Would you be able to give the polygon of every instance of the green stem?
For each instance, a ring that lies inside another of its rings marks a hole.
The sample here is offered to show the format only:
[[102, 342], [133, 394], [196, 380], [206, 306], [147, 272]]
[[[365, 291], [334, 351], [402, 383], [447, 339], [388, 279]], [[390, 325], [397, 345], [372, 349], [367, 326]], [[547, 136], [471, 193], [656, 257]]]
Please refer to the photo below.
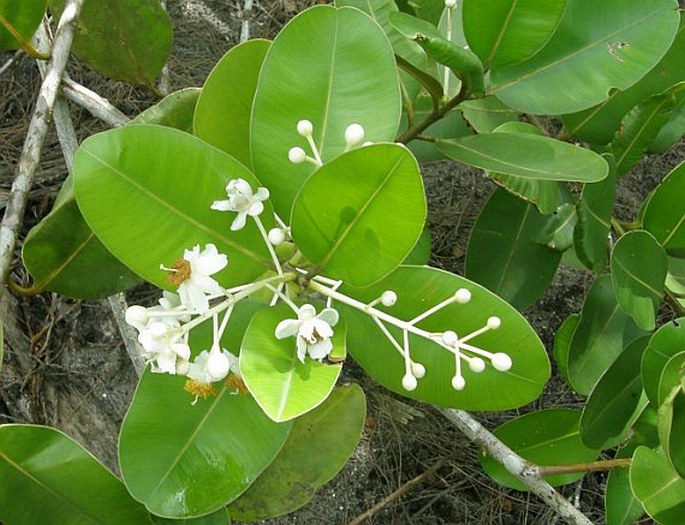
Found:
[[50, 55], [42, 53], [35, 49], [30, 42], [23, 37], [10, 23], [10, 22], [0, 14], [0, 22], [5, 28], [19, 44], [22, 50], [26, 52], [31, 57], [42, 60], [49, 60]]

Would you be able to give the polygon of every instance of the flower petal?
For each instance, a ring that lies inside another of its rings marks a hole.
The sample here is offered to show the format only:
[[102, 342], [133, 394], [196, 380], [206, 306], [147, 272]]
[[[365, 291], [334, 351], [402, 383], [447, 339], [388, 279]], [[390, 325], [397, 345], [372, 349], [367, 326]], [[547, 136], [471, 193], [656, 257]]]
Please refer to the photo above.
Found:
[[256, 201], [257, 202], [252, 202], [248, 210], [247, 209], [247, 214], [251, 216], [256, 216], [260, 215], [263, 211], [264, 210], [264, 206], [262, 202]]
[[178, 292], [184, 305], [189, 309], [198, 313], [205, 313], [209, 308], [209, 302], [205, 294], [202, 289], [195, 285], [194, 285], [192, 281], [187, 281], [179, 285]]
[[269, 191], [267, 188], [263, 187], [259, 187], [253, 196], [253, 200], [256, 201], [263, 201], [268, 199], [270, 195]]
[[339, 313], [335, 309], [331, 308], [326, 308], [316, 317], [325, 322], [331, 326], [335, 326], [339, 320]]
[[298, 313], [298, 318], [301, 320], [305, 320], [316, 316], [316, 310], [314, 306], [310, 304], [304, 304], [299, 308]]
[[243, 211], [240, 211], [236, 217], [231, 225], [230, 229], [233, 231], [236, 231], [240, 230], [244, 227], [246, 223], [247, 213]]
[[308, 346], [306, 342], [302, 339], [298, 337], [297, 340], [297, 356], [299, 360], [303, 363], [305, 362], [305, 359], [307, 351]]
[[333, 345], [330, 339], [324, 339], [312, 345], [309, 345], [308, 352], [311, 358], [318, 360], [321, 360], [330, 354], [332, 350]]
[[301, 321], [292, 319], [287, 319], [280, 322], [277, 326], [275, 330], [275, 335], [277, 339], [282, 339], [296, 335], [301, 325]]
[[235, 211], [230, 200], [221, 200], [219, 201], [214, 201], [210, 207], [211, 209], [219, 211]]

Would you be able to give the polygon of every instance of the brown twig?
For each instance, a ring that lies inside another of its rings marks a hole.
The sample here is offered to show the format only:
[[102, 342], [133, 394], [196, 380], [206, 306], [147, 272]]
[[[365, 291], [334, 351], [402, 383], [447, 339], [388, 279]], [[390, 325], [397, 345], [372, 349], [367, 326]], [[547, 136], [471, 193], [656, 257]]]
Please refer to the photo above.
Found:
[[544, 466], [537, 466], [537, 476], [543, 476], [565, 474], [586, 473], [598, 471], [604, 471], [619, 468], [628, 468], [632, 462], [630, 458], [619, 459], [603, 460], [592, 462], [566, 465]]
[[439, 109], [432, 112], [423, 120], [410, 127], [401, 135], [396, 140], [396, 142], [406, 144], [420, 135], [429, 127], [436, 122], [441, 119], [451, 110], [464, 101], [467, 91], [465, 84], [463, 84], [458, 94], [443, 104]]
[[392, 502], [398, 499], [411, 490], [425, 479], [433, 474], [447, 461], [444, 457], [424, 472], [413, 478], [401, 486], [396, 490], [384, 498], [378, 503], [353, 519], [346, 525], [359, 525]]

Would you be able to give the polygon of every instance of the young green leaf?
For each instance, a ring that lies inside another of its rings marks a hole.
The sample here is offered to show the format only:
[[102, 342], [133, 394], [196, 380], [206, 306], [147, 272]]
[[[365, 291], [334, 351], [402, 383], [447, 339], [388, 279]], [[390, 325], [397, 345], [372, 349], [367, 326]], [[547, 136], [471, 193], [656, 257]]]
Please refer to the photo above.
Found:
[[658, 398], [658, 406], [662, 406], [668, 396], [672, 391], [674, 387], [678, 386], [685, 375], [685, 350], [670, 357], [663, 368], [659, 379]]
[[152, 524], [146, 509], [133, 499], [121, 482], [80, 445], [58, 430], [48, 427], [20, 424], [0, 425], [0, 520], [8, 524], [67, 523], [96, 523], [105, 525]]
[[664, 284], [667, 272], [667, 262], [666, 253], [653, 236], [644, 230], [635, 230], [620, 237], [611, 253], [611, 271], [612, 283], [617, 300], [621, 307], [636, 323], [642, 330], [653, 330], [655, 326], [656, 316], [660, 304], [664, 294]]
[[489, 96], [484, 98], [464, 101], [457, 108], [462, 111], [464, 117], [475, 130], [479, 133], [486, 133], [493, 132], [495, 129], [508, 122], [518, 122], [520, 116], [519, 112], [510, 108], [502, 103], [495, 96]]
[[681, 525], [685, 519], [685, 480], [676, 473], [661, 454], [646, 447], [642, 446], [636, 449], [633, 455], [630, 471], [630, 484], [634, 494], [651, 517], [662, 525]]
[[182, 88], [181, 89], [169, 94], [156, 104], [148, 108], [131, 121], [131, 124], [150, 124], [159, 125], [176, 129], [189, 133], [193, 132], [193, 117], [198, 99], [201, 94], [201, 88]]
[[[579, 424], [580, 412], [568, 409], [548, 409], [529, 413], [509, 421], [494, 430], [493, 434], [523, 458], [539, 466], [564, 465], [594, 461], [598, 455], [598, 450], [586, 447], [580, 439]], [[496, 460], [483, 453], [479, 456], [479, 461], [486, 473], [498, 483], [512, 489], [523, 491], [530, 490], [526, 486], [515, 478]], [[583, 477], [581, 473], [545, 476], [546, 481], [555, 486], [571, 483]]]

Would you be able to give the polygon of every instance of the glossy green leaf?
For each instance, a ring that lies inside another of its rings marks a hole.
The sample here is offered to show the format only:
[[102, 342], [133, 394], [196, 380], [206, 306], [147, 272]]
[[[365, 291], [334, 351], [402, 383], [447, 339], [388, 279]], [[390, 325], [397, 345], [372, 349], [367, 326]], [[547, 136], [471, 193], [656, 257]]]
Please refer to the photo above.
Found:
[[497, 128], [503, 124], [514, 121], [518, 121], [520, 114], [519, 112], [510, 108], [502, 103], [495, 96], [489, 96], [484, 98], [464, 101], [457, 108], [462, 111], [464, 117], [475, 130], [479, 133], [487, 133], [492, 132]]
[[[340, 303], [333, 303], [348, 320], [347, 348], [350, 354], [372, 377], [388, 389], [408, 397], [441, 406], [471, 410], [501, 410], [521, 406], [537, 398], [549, 376], [549, 362], [543, 346], [536, 334], [520, 314], [501, 299], [481, 286], [456, 275], [429, 267], [402, 266], [374, 286], [358, 289], [344, 285], [340, 291], [366, 304], [377, 298], [386, 290], [394, 290], [398, 297], [397, 303], [389, 308], [377, 306], [378, 310], [387, 310], [400, 319], [411, 320], [431, 307], [452, 296], [458, 289], [465, 288], [471, 292], [471, 300], [466, 304], [453, 303], [416, 324], [417, 327], [437, 333], [452, 330], [463, 337], [485, 326], [489, 317], [496, 316], [501, 319], [500, 329], [488, 331], [474, 338], [472, 344], [491, 353], [506, 352], [514, 364], [508, 372], [497, 372], [488, 364], [483, 372], [477, 373], [464, 364], [461, 369], [466, 383], [464, 390], [456, 391], [450, 382], [455, 375], [455, 357], [432, 341], [413, 335], [409, 336], [411, 359], [425, 366], [426, 373], [412, 392], [401, 387], [405, 369], [404, 359], [369, 316]], [[402, 345], [402, 331], [387, 326], [394, 339]]]
[[662, 370], [659, 381], [658, 396], [658, 406], [662, 406], [665, 401], [667, 396], [672, 392], [673, 388], [679, 385], [685, 373], [685, 348], [684, 351], [680, 352], [669, 358]]
[[561, 253], [539, 243], [537, 239], [545, 225], [544, 217], [537, 211], [533, 205], [519, 199], [504, 190], [498, 189], [492, 195], [482, 210], [469, 239], [465, 264], [465, 272], [467, 277], [480, 283], [509, 302], [520, 310], [530, 306], [548, 287], [555, 273], [561, 258]]
[[648, 153], [663, 153], [676, 144], [682, 137], [685, 133], [685, 92], [680, 92], [675, 95], [676, 99], [675, 104], [668, 120], [661, 128], [654, 140], [649, 146]]
[[678, 3], [674, 0], [653, 0], [649, 2], [638, 0], [607, 0], [600, 2], [593, 0], [570, 0], [558, 28], [543, 49], [525, 62], [491, 70], [491, 92], [507, 105], [529, 113], [544, 114], [562, 114], [575, 112], [597, 105], [608, 97], [611, 89], [625, 90], [641, 78], [661, 60], [673, 41], [679, 22]]
[[670, 254], [678, 257], [685, 256], [685, 199], [682, 198], [685, 193], [685, 161], [671, 171], [656, 189], [649, 199], [644, 212], [643, 221], [643, 227], [657, 238], [659, 242]]
[[545, 226], [537, 237], [538, 242], [552, 249], [563, 252], [572, 247], [573, 243], [573, 234], [577, 220], [575, 207], [573, 203], [568, 203], [561, 206], [547, 217]]
[[664, 369], [671, 358], [677, 354], [685, 350], [685, 318], [678, 318], [660, 327], [652, 336], [642, 362], [642, 379], [645, 392], [654, 408], [658, 408], [660, 404], [659, 395], [659, 384]]
[[144, 111], [131, 121], [132, 124], [154, 124], [173, 128], [190, 133], [193, 131], [193, 117], [196, 105], [201, 92], [201, 88], [194, 88], [184, 88], [171, 93], [154, 105]]
[[[581, 440], [579, 429], [580, 412], [569, 409], [548, 409], [529, 413], [506, 422], [493, 431], [494, 435], [526, 460], [541, 466], [574, 464], [592, 461], [598, 457], [598, 450], [586, 447]], [[528, 487], [511, 475], [498, 461], [482, 452], [478, 459], [487, 474], [501, 485], [520, 491], [528, 491]], [[547, 476], [543, 478], [554, 486], [571, 483], [583, 477], [582, 473]]]
[[[81, 12], [71, 52], [102, 74], [120, 80], [151, 87], [167, 61], [172, 41], [172, 27], [168, 16], [158, 0], [120, 0], [113, 2], [106, 0], [87, 0]], [[66, 0], [49, 0], [49, 5], [53, 15], [61, 14]]]
[[677, 102], [677, 92], [682, 91], [685, 84], [681, 83], [665, 93], [653, 96], [643, 101], [627, 113], [609, 146], [609, 150], [615, 156], [617, 173], [620, 176], [628, 172], [641, 161], [649, 148], [653, 143], [662, 127], [667, 123]]
[[568, 357], [571, 339], [580, 319], [580, 314], [570, 314], [563, 322], [555, 334], [553, 349], [553, 355], [558, 369], [566, 382], [570, 385], [568, 373]]
[[166, 374], [153, 374], [149, 370], [143, 375], [122, 426], [119, 444], [120, 465], [126, 485], [133, 497], [144, 503], [151, 512], [162, 517], [179, 518], [197, 517], [218, 510], [243, 492], [269, 464], [283, 445], [290, 429], [290, 424], [276, 424], [267, 418], [249, 394], [235, 394], [234, 390], [217, 384], [218, 395], [199, 400], [193, 405], [193, 396], [184, 390], [185, 378]]
[[396, 144], [376, 144], [353, 150], [326, 164], [307, 180], [294, 203], [291, 222], [293, 239], [306, 257], [316, 266], [317, 270], [356, 286], [364, 286], [379, 280], [398, 266], [412, 250], [422, 232], [426, 216], [425, 194], [418, 164], [407, 148]]
[[44, 290], [55, 291], [63, 295], [74, 298], [94, 298], [105, 297], [124, 290], [138, 283], [140, 279], [109, 253], [84, 220], [76, 202], [71, 178], [69, 178], [60, 194], [60, 198], [53, 209], [40, 223], [30, 230], [22, 247], [22, 260], [34, 281], [28, 292], [39, 293]]
[[668, 257], [668, 272], [665, 283], [667, 289], [677, 294], [676, 301], [678, 303], [685, 308], [685, 259], [672, 257]]
[[[229, 255], [229, 266], [217, 275], [219, 282], [225, 286], [242, 284], [263, 273], [270, 263], [268, 252], [256, 226], [251, 220], [242, 231], [232, 232], [230, 226], [234, 216], [233, 212], [219, 212], [210, 208], [213, 201], [226, 198], [225, 185], [229, 179], [244, 178], [255, 189], [260, 185], [247, 169], [231, 157], [192, 136], [173, 129], [146, 125], [135, 125], [95, 135], [84, 142], [77, 152], [74, 161], [74, 186], [79, 207], [89, 225], [108, 250], [139, 275], [161, 287], [168, 288], [165, 272], [159, 268], [160, 264], [169, 265], [183, 257], [183, 250], [213, 242], [220, 252]], [[274, 223], [267, 203], [261, 218], [267, 229]]]
[[[632, 492], [630, 485], [630, 474], [628, 469], [618, 468], [610, 470], [607, 478], [605, 494], [605, 513], [607, 525], [632, 525], [644, 514], [644, 510], [640, 502], [635, 497]], [[631, 457], [636, 447], [633, 443], [619, 449], [615, 457], [617, 459], [622, 459]]]
[[164, 525], [231, 525], [231, 520], [227, 509], [224, 507], [211, 514], [195, 518], [177, 520], [179, 519], [162, 518], [156, 516], [152, 516], [154, 523]]
[[584, 186], [576, 207], [576, 215], [578, 220], [574, 233], [574, 246], [576, 254], [581, 262], [588, 268], [596, 273], [601, 271], [606, 267], [608, 252], [608, 238], [616, 190], [616, 177], [615, 164], [611, 155], [606, 155], [605, 158], [608, 162], [610, 169], [608, 177], [601, 182]]
[[389, 15], [389, 19], [394, 28], [408, 39], [415, 40], [418, 35], [422, 35], [437, 39], [442, 37], [442, 33], [438, 29], [436, 24], [426, 20], [401, 12]]
[[[487, 171], [487, 175], [497, 184], [523, 199], [535, 204], [539, 211], [544, 214], [551, 214], [566, 202], [571, 200], [569, 193], [562, 182], [550, 180], [540, 180], [536, 178], [530, 178]], [[515, 121], [511, 121], [503, 124], [493, 131], [498, 132], [513, 132], [541, 136], [542, 132], [538, 127], [528, 123]], [[571, 213], [566, 213], [563, 218], [568, 218]]]
[[[307, 357], [303, 364], [297, 357], [296, 337], [276, 339], [274, 332], [279, 322], [286, 319], [297, 319], [297, 315], [285, 305], [261, 310], [253, 318], [248, 328], [242, 343], [240, 359], [240, 370], [246, 385], [260, 407], [271, 419], [277, 422], [288, 421], [308, 412], [320, 405], [330, 394], [342, 370], [342, 365], [319, 362]], [[345, 324], [341, 322], [333, 328], [334, 334], [331, 340], [334, 346], [330, 357], [335, 361], [344, 359], [346, 355], [345, 346]]]
[[630, 469], [630, 484], [635, 495], [642, 504], [649, 515], [662, 525], [681, 525], [685, 519], [685, 479], [681, 478], [671, 467], [662, 455], [641, 445], [634, 453]]
[[612, 364], [627, 344], [643, 334], [622, 310], [615, 297], [609, 275], [603, 275], [596, 279], [586, 297], [580, 320], [572, 338], [569, 349], [569, 378], [574, 389], [582, 395], [588, 395], [604, 373]]
[[357, 384], [335, 389], [322, 405], [294, 421], [292, 429], [280, 453], [244, 494], [229, 505], [229, 512], [233, 518], [242, 521], [253, 521], [266, 519], [291, 512], [303, 506], [313, 498], [317, 489], [329, 481], [344, 465], [354, 451], [362, 435], [366, 411], [366, 403], [363, 391]]
[[216, 147], [228, 153], [248, 167], [252, 166], [250, 139], [251, 114], [259, 73], [270, 44], [267, 40], [255, 39], [240, 44], [230, 49], [213, 68], [205, 82], [195, 110], [194, 123], [195, 135]]
[[[540, 50], [552, 35], [558, 24], [566, 6], [567, 0], [538, 0], [522, 2], [515, 0], [499, 0], [484, 2], [477, 0], [464, 0], [463, 13], [465, 35], [472, 50], [480, 57], [484, 64], [496, 67], [522, 62]], [[482, 23], [487, 19], [487, 24]]]
[[597, 182], [607, 177], [608, 165], [604, 159], [592, 151], [547, 137], [521, 133], [497, 132], [464, 137], [451, 141], [439, 141], [438, 146], [446, 155], [454, 160], [490, 171], [534, 179], [555, 181]]
[[621, 442], [631, 422], [631, 418], [636, 410], [642, 390], [640, 367], [642, 357], [650, 337], [641, 337], [628, 345], [601, 377], [593, 389], [584, 407], [580, 422], [581, 440], [589, 447], [599, 449], [611, 448]]
[[47, 0], [22, 0], [18, 2], [17, 0], [0, 0], [0, 50], [14, 49], [23, 47], [25, 43], [29, 42], [40, 23], [45, 12]]
[[408, 256], [404, 260], [401, 264], [408, 265], [427, 265], [430, 258], [432, 248], [430, 232], [428, 228], [424, 228], [416, 244]]
[[664, 284], [667, 271], [667, 262], [666, 253], [653, 236], [644, 230], [635, 230], [620, 237], [615, 245], [611, 255], [611, 274], [614, 291], [621, 308], [630, 316], [642, 330], [653, 330], [655, 326], [656, 316], [660, 304], [664, 294]]
[[444, 10], [444, 2], [437, 0], [396, 0], [398, 5], [403, 12], [407, 12], [427, 21], [437, 25], [438, 22]]
[[58, 430], [48, 427], [19, 424], [0, 425], [0, 520], [7, 524], [20, 525], [82, 523], [93, 523], [108, 525], [148, 524], [152, 523], [144, 507], [132, 499], [121, 482], [80, 445]]
[[309, 151], [307, 141], [296, 132], [298, 120], [307, 119], [313, 123], [313, 138], [326, 164], [345, 150], [344, 132], [347, 126], [356, 122], [364, 127], [366, 140], [377, 142], [394, 140], [402, 110], [397, 70], [392, 49], [381, 27], [365, 13], [349, 7], [316, 6], [303, 12], [288, 23], [275, 39], [266, 57], [259, 79], [252, 116], [251, 139], [253, 162], [256, 175], [270, 189], [275, 209], [287, 222], [295, 195], [314, 167], [308, 164], [291, 164], [288, 159], [288, 150], [297, 145]]
[[619, 129], [621, 122], [628, 111], [649, 97], [665, 91], [678, 82], [685, 80], [685, 63], [682, 59], [685, 49], [685, 15], [680, 13], [680, 24], [674, 42], [659, 63], [635, 84], [624, 91], [615, 90], [600, 104], [582, 112], [565, 115], [561, 118], [570, 135], [594, 144], [608, 144]]
[[685, 389], [680, 383], [670, 391], [663, 403], [659, 408], [659, 436], [662, 447], [670, 464], [681, 478], [685, 479]]

